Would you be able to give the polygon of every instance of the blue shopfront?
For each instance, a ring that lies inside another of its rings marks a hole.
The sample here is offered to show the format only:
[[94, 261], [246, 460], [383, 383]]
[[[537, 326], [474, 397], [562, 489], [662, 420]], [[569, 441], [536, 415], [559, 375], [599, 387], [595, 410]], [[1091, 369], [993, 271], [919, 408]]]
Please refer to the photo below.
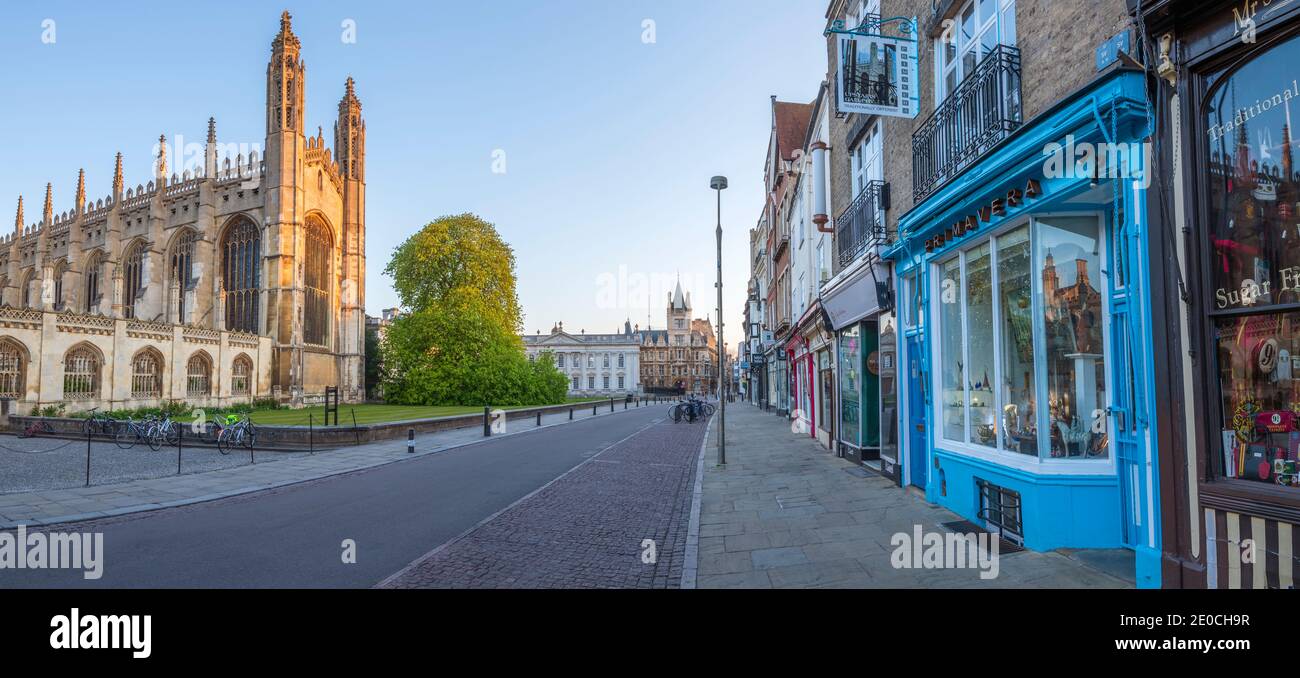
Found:
[[903, 482], [923, 488], [927, 499], [1031, 549], [1126, 548], [1134, 551], [1139, 586], [1159, 586], [1159, 512], [1153, 423], [1148, 413], [1152, 397], [1150, 310], [1145, 217], [1145, 140], [1149, 126], [1143, 74], [1115, 69], [1022, 126], [933, 191], [899, 220], [899, 238], [886, 255], [895, 262], [900, 318], [900, 386]]

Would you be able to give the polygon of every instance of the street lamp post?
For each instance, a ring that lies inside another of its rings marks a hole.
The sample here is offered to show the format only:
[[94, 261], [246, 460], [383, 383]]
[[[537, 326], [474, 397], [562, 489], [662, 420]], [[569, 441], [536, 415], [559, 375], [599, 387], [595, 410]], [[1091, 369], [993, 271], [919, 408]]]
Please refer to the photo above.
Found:
[[723, 389], [724, 380], [723, 376], [725, 353], [723, 312], [722, 253], [722, 232], [720, 215], [721, 191], [728, 187], [728, 182], [726, 176], [713, 176], [709, 186], [717, 192], [717, 225], [716, 229], [717, 251], [717, 282], [718, 356], [718, 390], [720, 423], [718, 449], [718, 463], [720, 467], [726, 464], [725, 441], [725, 415], [726, 403]]

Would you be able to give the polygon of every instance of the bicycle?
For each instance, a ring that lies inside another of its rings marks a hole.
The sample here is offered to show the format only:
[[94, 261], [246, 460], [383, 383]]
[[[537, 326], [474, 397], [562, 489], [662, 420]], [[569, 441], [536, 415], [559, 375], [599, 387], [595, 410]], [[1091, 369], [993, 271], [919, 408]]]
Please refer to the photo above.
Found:
[[48, 422], [42, 421], [36, 421], [27, 425], [24, 429], [23, 433], [18, 436], [20, 438], [32, 438], [41, 435], [53, 435], [55, 432]]
[[251, 451], [255, 443], [256, 431], [251, 422], [246, 416], [229, 415], [224, 423], [216, 422], [217, 430], [216, 435], [218, 451], [227, 456], [234, 447], [242, 447]]
[[180, 433], [179, 431], [180, 425], [173, 421], [170, 416], [166, 416], [151, 429], [150, 445], [152, 449], [157, 450], [164, 444], [171, 446], [175, 446], [178, 442]]
[[98, 412], [99, 408], [97, 407], [90, 410], [90, 415], [84, 422], [83, 429], [87, 436], [111, 436], [115, 434], [116, 428], [116, 421], [104, 414]]
[[[151, 417], [146, 417], [139, 422], [129, 418], [124, 422], [119, 424], [114, 437], [115, 444], [121, 449], [130, 449], [140, 442], [149, 442], [151, 428], [156, 425], [156, 420]], [[156, 451], [159, 447], [151, 446]]]

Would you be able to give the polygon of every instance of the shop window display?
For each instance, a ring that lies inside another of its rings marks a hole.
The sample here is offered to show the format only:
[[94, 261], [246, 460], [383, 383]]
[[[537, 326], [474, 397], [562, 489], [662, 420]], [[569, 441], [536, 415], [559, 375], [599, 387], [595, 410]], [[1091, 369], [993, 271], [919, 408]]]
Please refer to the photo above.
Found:
[[1222, 417], [1219, 467], [1221, 476], [1300, 488], [1300, 316], [1294, 305], [1300, 303], [1300, 174], [1294, 164], [1295, 142], [1290, 109], [1300, 95], [1300, 83], [1291, 75], [1300, 53], [1300, 36], [1283, 41], [1250, 60], [1212, 76], [1204, 109], [1204, 137], [1208, 164], [1209, 298]]
[[860, 445], [860, 382], [861, 376], [859, 367], [861, 351], [859, 326], [856, 324], [843, 330], [839, 336], [839, 355], [841, 428], [839, 437], [843, 441], [855, 446]]
[[1108, 459], [1106, 353], [1103, 333], [1104, 313], [1100, 222], [1097, 216], [1045, 217], [975, 244], [959, 255], [939, 264], [940, 295], [949, 294], [939, 306], [943, 438], [1035, 457], [1058, 459]]

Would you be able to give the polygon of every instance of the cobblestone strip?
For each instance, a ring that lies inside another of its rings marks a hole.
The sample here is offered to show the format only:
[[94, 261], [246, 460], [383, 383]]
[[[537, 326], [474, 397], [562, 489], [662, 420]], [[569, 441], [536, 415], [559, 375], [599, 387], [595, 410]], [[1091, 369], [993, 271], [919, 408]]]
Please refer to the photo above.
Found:
[[692, 486], [692, 495], [683, 574], [680, 585], [684, 589], [695, 589], [697, 585], [699, 558], [699, 542], [701, 507], [701, 503], [703, 492], [703, 479], [706, 447], [713, 434], [713, 427], [714, 421], [712, 417], [701, 445]]
[[383, 588], [677, 588], [681, 583], [685, 561], [685, 547], [697, 460], [707, 427], [703, 424], [675, 424], [666, 420], [655, 423], [614, 444], [377, 585]]

